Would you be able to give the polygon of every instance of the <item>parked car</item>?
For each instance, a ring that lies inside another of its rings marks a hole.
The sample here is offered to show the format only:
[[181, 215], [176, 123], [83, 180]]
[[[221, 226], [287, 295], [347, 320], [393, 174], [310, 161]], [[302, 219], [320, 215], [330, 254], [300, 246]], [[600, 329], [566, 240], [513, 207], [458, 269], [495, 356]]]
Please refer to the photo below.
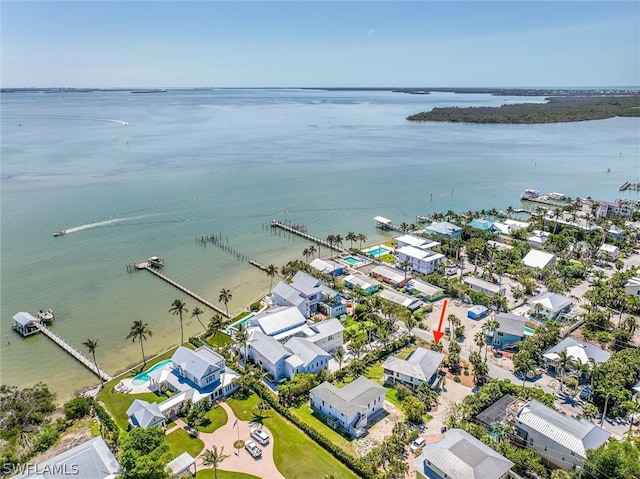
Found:
[[415, 453], [422, 449], [426, 441], [423, 437], [418, 437], [411, 443], [410, 448], [411, 452]]
[[590, 386], [585, 386], [582, 390], [579, 395], [579, 398], [583, 400], [588, 400], [591, 390]]
[[253, 441], [250, 440], [245, 442], [245, 449], [255, 458], [260, 457], [262, 453], [262, 451], [260, 447]]
[[265, 432], [261, 429], [257, 427], [253, 427], [250, 431], [250, 436], [254, 439], [260, 444], [264, 446], [268, 444], [269, 444], [270, 439], [266, 432]]

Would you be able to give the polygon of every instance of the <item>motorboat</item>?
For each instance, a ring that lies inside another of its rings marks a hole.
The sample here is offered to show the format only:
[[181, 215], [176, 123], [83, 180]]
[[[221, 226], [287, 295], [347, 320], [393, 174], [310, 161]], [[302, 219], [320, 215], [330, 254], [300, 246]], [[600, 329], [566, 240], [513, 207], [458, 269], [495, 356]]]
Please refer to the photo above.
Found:
[[66, 231], [64, 230], [60, 230], [62, 231], [58, 231], [54, 233], [53, 234], [54, 237], [62, 236], [66, 234]]

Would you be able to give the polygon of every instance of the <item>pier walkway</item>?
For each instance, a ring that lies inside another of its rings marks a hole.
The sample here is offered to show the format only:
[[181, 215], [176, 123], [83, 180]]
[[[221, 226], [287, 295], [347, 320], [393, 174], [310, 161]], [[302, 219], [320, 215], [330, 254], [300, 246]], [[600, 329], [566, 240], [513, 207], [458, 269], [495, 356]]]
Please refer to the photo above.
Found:
[[101, 369], [97, 367], [94, 363], [81, 353], [75, 348], [60, 337], [42, 323], [38, 322], [39, 323], [33, 323], [35, 327], [58, 345], [90, 370], [107, 382], [113, 379], [111, 376]]
[[350, 251], [335, 244], [309, 234], [306, 232], [306, 228], [301, 225], [289, 225], [282, 222], [278, 220], [271, 220], [271, 227], [275, 227], [280, 228], [291, 233], [298, 235], [315, 243], [333, 250], [343, 253], [347, 253]]
[[181, 291], [226, 317], [230, 319], [231, 315], [221, 308], [208, 300], [161, 273], [148, 262], [136, 263], [135, 268], [139, 270], [146, 270], [172, 285]]

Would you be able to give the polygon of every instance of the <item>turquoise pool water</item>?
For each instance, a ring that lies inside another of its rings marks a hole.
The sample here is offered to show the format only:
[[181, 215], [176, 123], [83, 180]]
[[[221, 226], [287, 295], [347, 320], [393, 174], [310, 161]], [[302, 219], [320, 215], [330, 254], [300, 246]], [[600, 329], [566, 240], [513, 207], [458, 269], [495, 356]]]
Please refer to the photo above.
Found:
[[238, 321], [237, 321], [230, 326], [230, 328], [237, 329], [238, 325], [242, 324], [244, 327], [248, 327], [251, 319], [254, 315], [253, 313], [252, 313], [247, 316]]
[[526, 335], [533, 335], [535, 331], [531, 328], [525, 326], [524, 329], [525, 336]]
[[352, 256], [348, 256], [343, 258], [344, 261], [352, 265], [358, 264], [362, 262], [359, 259]]
[[391, 250], [387, 248], [381, 246], [374, 249], [370, 250], [367, 251], [368, 254], [375, 256], [380, 256], [389, 253]]
[[152, 372], [163, 367], [172, 362], [170, 358], [165, 360], [161, 361], [145, 371], [135, 376], [132, 381], [132, 384], [136, 385], [140, 385], [145, 383], [145, 382], [149, 381], [148, 373]]

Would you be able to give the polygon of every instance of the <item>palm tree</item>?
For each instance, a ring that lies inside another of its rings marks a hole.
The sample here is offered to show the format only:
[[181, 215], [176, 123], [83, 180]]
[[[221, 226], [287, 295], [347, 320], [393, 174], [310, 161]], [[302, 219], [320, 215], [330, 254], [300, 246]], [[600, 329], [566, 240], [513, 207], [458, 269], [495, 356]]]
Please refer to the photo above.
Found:
[[195, 316], [197, 320], [201, 325], [205, 331], [207, 330], [206, 326], [203, 324], [199, 318], [200, 315], [204, 313], [197, 305], [192, 311], [191, 316], [192, 317], [194, 317]]
[[342, 246], [343, 238], [338, 234], [334, 236], [335, 245], [339, 248], [343, 247]]
[[340, 348], [339, 348], [334, 351], [333, 356], [336, 361], [338, 361], [339, 365], [339, 369], [343, 368], [342, 367], [342, 362], [344, 359], [345, 354], [344, 349]]
[[211, 318], [206, 329], [208, 334], [213, 337], [214, 337], [219, 333], [222, 328], [224, 324], [224, 319], [220, 313], [215, 313]]
[[477, 331], [474, 336], [474, 340], [475, 344], [479, 347], [479, 349], [478, 353], [480, 353], [483, 346], [487, 344], [487, 337], [485, 333], [481, 331]]
[[[483, 332], [488, 336], [492, 337], [495, 332], [500, 325], [498, 321], [492, 317], [486, 321], [482, 328]], [[487, 358], [489, 341], [487, 341], [487, 346], [485, 350], [485, 362]]]
[[136, 320], [133, 324], [128, 335], [127, 335], [126, 339], [132, 339], [132, 342], [135, 342], [137, 338], [140, 342], [143, 360], [143, 369], [146, 365], [146, 360], [144, 352], [143, 341], [152, 336], [152, 332], [148, 327], [148, 323], [143, 324], [141, 320]]
[[310, 248], [305, 248], [302, 253], [305, 258], [305, 259], [308, 263], [309, 259], [309, 256], [311, 256], [309, 249]]
[[411, 259], [409, 257], [405, 257], [405, 258], [400, 264], [400, 265], [404, 271], [404, 278], [406, 282], [408, 271], [412, 263]]
[[327, 236], [326, 241], [329, 245], [331, 247], [335, 242], [335, 236], [332, 234], [331, 234]]
[[[98, 346], [98, 339], [87, 339], [87, 340], [83, 342], [83, 346], [87, 347], [90, 353], [92, 354], [94, 363], [98, 372], [99, 373], [100, 371], [99, 367], [96, 361], [95, 353], [96, 349]], [[101, 382], [102, 388], [104, 388], [104, 380], [101, 374], [99, 374], [98, 374], [100, 378]]]
[[360, 245], [360, 249], [362, 249], [362, 243], [367, 240], [367, 236], [366, 235], [362, 233], [358, 233], [357, 236], [357, 240], [359, 241]]
[[278, 271], [278, 268], [273, 264], [271, 264], [267, 267], [266, 272], [267, 276], [270, 277], [270, 286], [269, 293], [271, 293], [272, 287], [273, 278], [274, 278]]
[[180, 320], [181, 336], [181, 346], [184, 342], [183, 327], [183, 314], [189, 312], [186, 308], [186, 303], [179, 299], [177, 299], [172, 303], [172, 307], [168, 310], [174, 315], [179, 315]]
[[348, 242], [349, 240], [351, 244], [351, 248], [353, 248], [353, 242], [358, 240], [358, 235], [355, 234], [357, 233], [352, 232], [348, 232], [345, 238]]
[[203, 464], [206, 466], [211, 466], [214, 472], [215, 479], [217, 479], [217, 470], [220, 465], [229, 455], [223, 454], [224, 449], [223, 445], [218, 452], [217, 446], [213, 445], [212, 449], [207, 449], [200, 455], [203, 460]]
[[572, 356], [568, 355], [566, 349], [557, 353], [558, 356], [555, 360], [556, 368], [560, 369], [561, 376], [560, 385], [560, 391], [562, 392], [564, 388], [564, 384], [565, 376], [566, 372], [570, 367], [575, 365], [575, 362]]
[[241, 323], [238, 326], [236, 332], [234, 336], [235, 343], [243, 348], [244, 352], [244, 364], [246, 369], [247, 361], [247, 347], [249, 340], [249, 334], [247, 330], [245, 325]]
[[309, 251], [310, 257], [311, 255], [312, 259], [314, 258], [314, 254], [318, 251], [315, 246], [315, 245], [312, 244], [308, 249]]
[[230, 290], [223, 288], [220, 292], [218, 300], [224, 304], [226, 309], [227, 315], [228, 316], [229, 316], [228, 303], [232, 298], [232, 294]]

